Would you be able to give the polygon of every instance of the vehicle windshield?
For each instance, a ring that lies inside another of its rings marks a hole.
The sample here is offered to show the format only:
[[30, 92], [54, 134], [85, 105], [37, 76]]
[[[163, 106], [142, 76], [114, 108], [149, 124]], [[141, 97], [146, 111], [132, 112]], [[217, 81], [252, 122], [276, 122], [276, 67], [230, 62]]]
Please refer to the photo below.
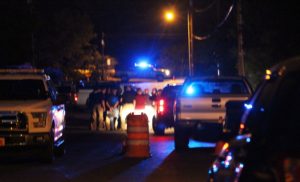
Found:
[[0, 100], [35, 100], [46, 99], [47, 97], [47, 92], [46, 92], [44, 84], [42, 80], [35, 80], [27, 79], [29, 80], [24, 79], [26, 80], [0, 80]]
[[218, 80], [206, 79], [208, 80], [203, 80], [195, 81], [191, 83], [186, 85], [184, 92], [189, 95], [197, 95], [204, 94], [208, 95], [217, 94], [232, 94], [230, 95], [239, 94], [250, 94], [248, 89], [245, 83], [241, 80]]

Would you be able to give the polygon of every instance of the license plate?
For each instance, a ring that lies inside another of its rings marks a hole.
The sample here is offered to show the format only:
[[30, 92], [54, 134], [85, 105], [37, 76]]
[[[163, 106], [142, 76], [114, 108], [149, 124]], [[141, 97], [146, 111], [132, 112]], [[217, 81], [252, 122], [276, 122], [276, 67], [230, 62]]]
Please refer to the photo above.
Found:
[[1, 137], [0, 138], [0, 147], [4, 147], [5, 145], [5, 138]]
[[2, 120], [2, 123], [15, 123], [17, 121], [15, 120]]

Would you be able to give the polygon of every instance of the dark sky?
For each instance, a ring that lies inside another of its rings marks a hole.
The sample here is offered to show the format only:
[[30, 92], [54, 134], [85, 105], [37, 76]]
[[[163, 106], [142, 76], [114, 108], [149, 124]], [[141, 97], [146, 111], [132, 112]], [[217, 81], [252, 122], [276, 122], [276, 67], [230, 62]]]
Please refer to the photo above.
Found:
[[[65, 8], [76, 9], [88, 15], [93, 22], [95, 32], [99, 35], [104, 31], [106, 44], [105, 52], [116, 57], [122, 62], [133, 60], [137, 57], [142, 56], [156, 57], [161, 53], [158, 51], [167, 46], [174, 44], [181, 44], [186, 45], [187, 30], [186, 29], [186, 17], [187, 1], [181, 0], [46, 0], [31, 0], [34, 4], [33, 11], [37, 14], [53, 13]], [[264, 45], [264, 39], [270, 35], [271, 44], [275, 45], [278, 54], [273, 57], [285, 57], [292, 56], [300, 52], [299, 45], [300, 35], [299, 31], [300, 7], [293, 1], [255, 0], [242, 0], [243, 4], [245, 47], [265, 47], [270, 45], [270, 42]], [[228, 41], [226, 38], [230, 34], [235, 34], [232, 31], [236, 29], [236, 15], [234, 10], [223, 26], [215, 33], [211, 39], [201, 42], [195, 42], [195, 61], [208, 60], [213, 52], [220, 54], [219, 57], [227, 57], [221, 53], [229, 51], [228, 47], [236, 45], [235, 40]], [[204, 35], [211, 32], [214, 28], [223, 18], [229, 6], [235, 0], [194, 0], [195, 8], [202, 9], [211, 3], [216, 1], [215, 5], [210, 9], [200, 14], [195, 15], [195, 33]], [[16, 17], [28, 7], [26, 2], [30, 0], [3, 0], [0, 2], [1, 10], [1, 17], [6, 20], [13, 21], [18, 24], [22, 23]], [[178, 21], [172, 25], [166, 25], [162, 20], [162, 10], [169, 5], [173, 5], [178, 10]], [[24, 30], [16, 30], [16, 32], [9, 32], [9, 37], [18, 40], [18, 33]], [[6, 40], [2, 34], [1, 43], [4, 44]], [[21, 46], [27, 42], [25, 40], [18, 45], [13, 46]], [[2, 30], [6, 28], [5, 23], [0, 26]], [[220, 43], [216, 43], [214, 39], [218, 39]], [[0, 51], [5, 52], [2, 48]], [[27, 46], [29, 50], [31, 46]]]
[[[180, 45], [187, 46], [187, 11], [188, 1], [176, 0], [111, 0], [111, 1], [88, 0], [84, 2], [78, 1], [82, 10], [89, 14], [95, 25], [95, 30], [98, 34], [105, 33], [106, 48], [105, 51], [106, 52], [117, 57], [121, 63], [134, 60], [140, 57], [149, 57], [150, 59], [154, 59], [160, 54], [160, 50], [168, 46], [176, 44]], [[195, 14], [195, 32], [204, 35], [212, 31], [219, 21], [221, 21], [233, 1], [229, 0], [220, 1], [216, 0], [194, 0], [194, 7], [200, 10], [208, 6], [215, 1], [214, 6], [203, 13], [199, 14]], [[176, 22], [172, 24], [168, 24], [162, 20], [162, 16], [163, 10], [170, 7], [175, 7], [177, 14]], [[236, 21], [232, 15], [229, 19], [227, 24], [231, 24]], [[197, 46], [195, 46], [195, 50], [197, 50]], [[183, 58], [186, 59], [187, 55]]]
[[[186, 19], [187, 1], [179, 0], [84, 0], [76, 0], [71, 3], [67, 0], [65, 6], [70, 6], [70, 4], [81, 9], [89, 14], [95, 25], [95, 29], [96, 33], [105, 32], [107, 46], [106, 53], [114, 54], [121, 59], [127, 59], [140, 54], [147, 54], [154, 57], [159, 53], [159, 49], [170, 44], [181, 42], [186, 45]], [[292, 56], [297, 53], [299, 47], [298, 42], [300, 39], [300, 30], [299, 26], [300, 12], [300, 7], [293, 1], [255, 0], [242, 0], [243, 8], [245, 46], [255, 46], [262, 43], [260, 35], [268, 36], [267, 31], [272, 38], [273, 44], [277, 44], [278, 51], [282, 51], [282, 57]], [[214, 28], [224, 17], [229, 7], [235, 0], [194, 0], [194, 5], [195, 9], [202, 9], [208, 6], [212, 2], [216, 1], [215, 5], [203, 13], [195, 14], [194, 18], [195, 33], [204, 35], [212, 32]], [[171, 26], [162, 21], [162, 12], [164, 8], [173, 5], [177, 9], [179, 20]], [[215, 36], [218, 37], [227, 36], [229, 29], [235, 30], [236, 26], [236, 14], [234, 10], [226, 22], [218, 31]], [[209, 45], [209, 41], [199, 42], [195, 41], [195, 51], [207, 42]]]

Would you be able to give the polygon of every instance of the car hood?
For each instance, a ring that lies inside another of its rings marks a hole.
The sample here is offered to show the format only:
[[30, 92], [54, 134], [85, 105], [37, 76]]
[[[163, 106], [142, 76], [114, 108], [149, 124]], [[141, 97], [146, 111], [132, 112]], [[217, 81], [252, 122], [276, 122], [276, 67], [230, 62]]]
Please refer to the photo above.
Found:
[[48, 110], [51, 106], [51, 100], [49, 99], [45, 99], [47, 100], [31, 100], [13, 101], [1, 101], [0, 106], [0, 111], [20, 111], [24, 112], [29, 111], [43, 111]]

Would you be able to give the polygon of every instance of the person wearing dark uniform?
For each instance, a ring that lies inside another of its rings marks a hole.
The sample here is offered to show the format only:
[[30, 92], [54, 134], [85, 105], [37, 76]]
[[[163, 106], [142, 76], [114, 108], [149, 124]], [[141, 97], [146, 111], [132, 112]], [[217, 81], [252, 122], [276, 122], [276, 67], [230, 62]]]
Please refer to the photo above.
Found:
[[125, 90], [121, 98], [121, 102], [122, 104], [120, 110], [121, 128], [123, 130], [125, 130], [127, 128], [126, 125], [126, 118], [128, 114], [134, 112], [134, 107], [133, 102], [136, 94], [131, 87], [129, 85], [125, 87]]
[[106, 102], [107, 110], [107, 116], [109, 117], [110, 121], [110, 130], [115, 130], [117, 126], [117, 122], [119, 115], [119, 99], [117, 93], [117, 88], [113, 88], [111, 91], [111, 95], [108, 98]]
[[92, 107], [92, 116], [91, 127], [90, 125], [91, 130], [97, 130], [95, 129], [102, 130], [104, 127], [104, 119], [103, 115], [105, 107], [105, 100], [103, 92], [104, 89], [102, 88], [96, 88], [95, 92], [94, 92], [92, 97], [88, 99], [91, 99], [90, 102], [93, 102], [93, 106], [89, 106]]
[[140, 88], [138, 88], [137, 93], [134, 99], [134, 102], [133, 100], [135, 110], [144, 110], [147, 103], [147, 98], [144, 94], [143, 96], [142, 89]]

